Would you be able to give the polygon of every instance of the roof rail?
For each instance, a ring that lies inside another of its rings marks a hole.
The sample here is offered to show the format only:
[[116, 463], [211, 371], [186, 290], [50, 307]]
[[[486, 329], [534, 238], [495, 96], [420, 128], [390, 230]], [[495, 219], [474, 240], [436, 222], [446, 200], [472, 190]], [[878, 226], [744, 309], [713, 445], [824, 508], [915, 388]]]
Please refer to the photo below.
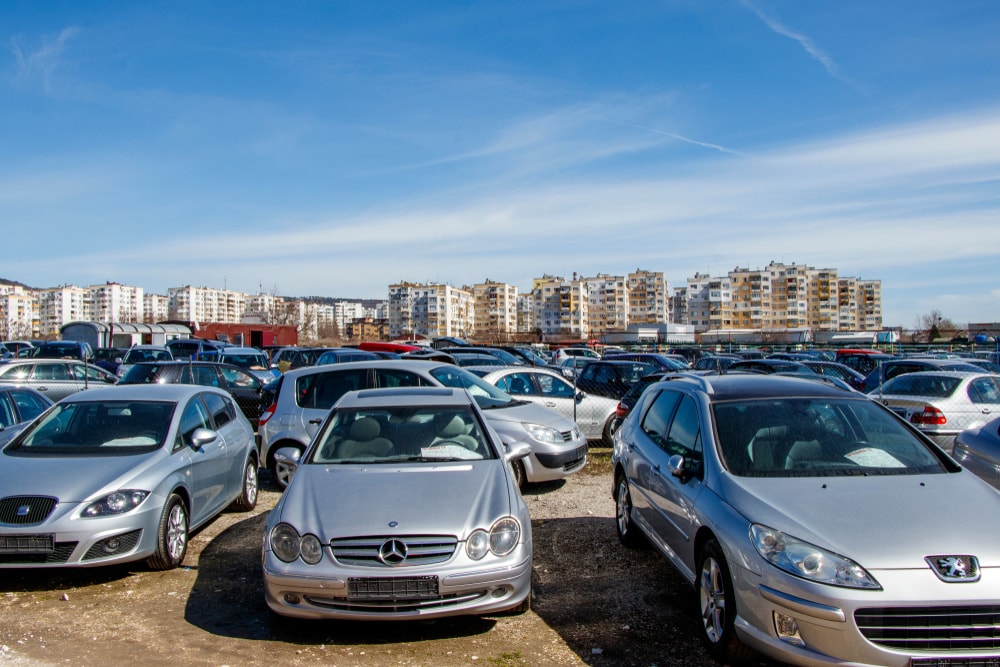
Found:
[[704, 376], [681, 371], [674, 373], [669, 373], [662, 378], [661, 381], [686, 381], [697, 385], [701, 390], [707, 394], [714, 394], [714, 388], [710, 382], [706, 380]]

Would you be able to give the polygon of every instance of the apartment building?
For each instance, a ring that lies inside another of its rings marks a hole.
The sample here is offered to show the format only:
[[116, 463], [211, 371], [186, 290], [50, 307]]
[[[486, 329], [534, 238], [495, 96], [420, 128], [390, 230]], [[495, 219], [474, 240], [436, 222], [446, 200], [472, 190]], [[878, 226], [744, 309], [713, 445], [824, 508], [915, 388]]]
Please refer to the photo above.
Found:
[[441, 284], [421, 284], [404, 282], [389, 286], [389, 334], [392, 339], [412, 335], [432, 338], [448, 336], [466, 338], [471, 336], [475, 325], [475, 312], [472, 291]]
[[31, 338], [39, 326], [39, 316], [38, 293], [23, 286], [0, 284], [0, 333], [4, 340], [11, 340]]
[[536, 328], [544, 335], [561, 336], [573, 338], [586, 338], [590, 337], [589, 318], [589, 298], [587, 281], [579, 279], [575, 273], [571, 280], [548, 275], [533, 280], [533, 305]]
[[625, 330], [629, 323], [629, 295], [626, 277], [606, 274], [599, 274], [593, 277], [585, 278], [588, 303], [587, 324], [590, 336], [599, 336], [608, 332]]
[[205, 287], [186, 286], [169, 288], [167, 294], [169, 319], [174, 320], [194, 322], [209, 322], [232, 323], [242, 321], [248, 302], [248, 295], [238, 292]]
[[89, 289], [67, 285], [59, 287], [41, 290], [39, 294], [39, 332], [42, 337], [57, 337], [62, 326], [70, 322], [87, 320], [89, 314], [87, 301], [89, 293]]
[[639, 269], [627, 275], [627, 292], [628, 314], [627, 320], [629, 324], [663, 324], [672, 322], [670, 315], [668, 284], [663, 273]]
[[84, 319], [92, 321], [135, 323], [144, 321], [144, 290], [140, 287], [129, 286], [114, 282], [108, 282], [103, 285], [95, 285], [86, 288], [87, 310]]
[[472, 292], [474, 307], [474, 321], [473, 335], [475, 339], [485, 341], [507, 341], [510, 334], [518, 332], [518, 290], [516, 286], [487, 279], [485, 282], [473, 285]]

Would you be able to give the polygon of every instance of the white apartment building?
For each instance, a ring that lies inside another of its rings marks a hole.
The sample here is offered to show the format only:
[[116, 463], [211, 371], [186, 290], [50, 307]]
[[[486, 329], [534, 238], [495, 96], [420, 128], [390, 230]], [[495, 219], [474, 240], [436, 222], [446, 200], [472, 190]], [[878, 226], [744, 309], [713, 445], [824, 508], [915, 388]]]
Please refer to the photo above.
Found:
[[94, 285], [86, 288], [88, 307], [84, 319], [92, 321], [135, 323], [144, 321], [144, 288], [124, 285], [108, 281], [105, 285]]
[[148, 323], [156, 323], [165, 321], [169, 319], [169, 301], [167, 296], [155, 294], [145, 293], [143, 296], [143, 316], [141, 321]]
[[181, 287], [168, 288], [167, 295], [168, 301], [169, 319], [173, 320], [195, 322], [241, 322], [247, 309], [248, 295], [234, 291], [186, 285]]
[[48, 337], [55, 337], [59, 335], [60, 329], [64, 324], [75, 321], [84, 321], [88, 319], [88, 301], [89, 289], [65, 285], [60, 287], [41, 290], [39, 294], [39, 334]]
[[1, 284], [0, 289], [0, 335], [5, 340], [14, 340], [31, 338], [39, 325], [38, 314], [38, 293], [19, 285], [11, 285]]
[[422, 336], [430, 339], [447, 336], [463, 338], [471, 337], [473, 331], [475, 310], [473, 296], [470, 291], [441, 284], [401, 283], [389, 286], [389, 336], [394, 339], [409, 336]]
[[534, 315], [534, 295], [531, 291], [527, 293], [519, 293], [517, 299], [517, 331], [520, 335], [534, 332], [536, 328], [536, 321]]

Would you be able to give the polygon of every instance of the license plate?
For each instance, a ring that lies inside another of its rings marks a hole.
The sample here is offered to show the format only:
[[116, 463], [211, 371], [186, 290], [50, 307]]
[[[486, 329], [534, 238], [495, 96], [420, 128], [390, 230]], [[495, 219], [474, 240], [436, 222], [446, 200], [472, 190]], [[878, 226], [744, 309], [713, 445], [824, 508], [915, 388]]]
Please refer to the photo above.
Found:
[[438, 590], [438, 579], [435, 575], [421, 577], [380, 577], [348, 578], [348, 599], [359, 601], [395, 601], [436, 599], [439, 595]]
[[52, 553], [54, 549], [54, 539], [53, 535], [0, 535], [0, 554], [45, 554]]

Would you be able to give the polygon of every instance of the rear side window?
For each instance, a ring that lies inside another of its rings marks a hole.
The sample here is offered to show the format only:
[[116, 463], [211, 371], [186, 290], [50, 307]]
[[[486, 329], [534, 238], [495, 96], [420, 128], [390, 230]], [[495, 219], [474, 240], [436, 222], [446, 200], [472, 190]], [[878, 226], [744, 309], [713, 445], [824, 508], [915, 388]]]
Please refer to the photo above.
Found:
[[22, 420], [29, 420], [34, 418], [46, 409], [49, 404], [32, 392], [21, 390], [12, 390], [10, 393], [11, 398], [16, 405]]
[[205, 393], [203, 396], [216, 427], [220, 428], [231, 421], [235, 418], [235, 409], [231, 402], [224, 397], [213, 393]]
[[314, 373], [298, 378], [296, 382], [296, 404], [302, 408], [329, 409], [345, 394], [350, 391], [366, 389], [368, 372], [366, 369], [352, 369], [348, 370]]
[[408, 371], [393, 369], [378, 369], [375, 371], [376, 387], [383, 388], [406, 387], [435, 386], [417, 374]]
[[681, 395], [671, 391], [662, 391], [653, 401], [643, 418], [641, 427], [644, 433], [658, 446], [666, 451], [667, 438], [667, 428]]

